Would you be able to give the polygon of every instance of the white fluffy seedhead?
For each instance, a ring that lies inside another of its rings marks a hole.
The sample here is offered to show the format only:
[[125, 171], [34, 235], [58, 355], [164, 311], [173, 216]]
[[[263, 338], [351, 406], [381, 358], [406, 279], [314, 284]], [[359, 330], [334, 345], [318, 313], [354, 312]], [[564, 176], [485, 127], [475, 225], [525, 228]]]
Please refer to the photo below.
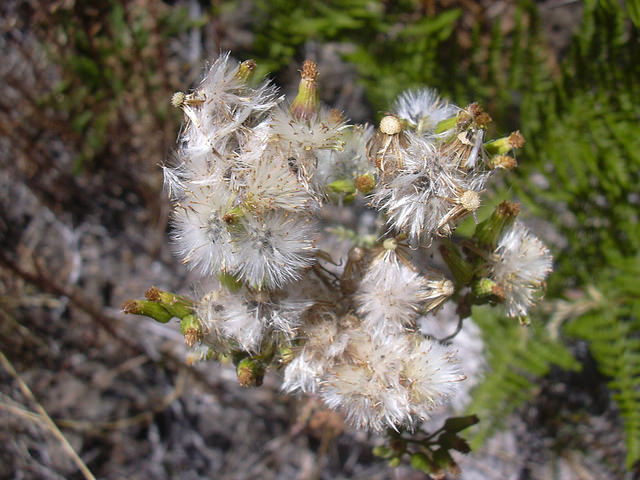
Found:
[[396, 178], [389, 182], [387, 188], [379, 194], [374, 195], [374, 199], [388, 214], [388, 224], [393, 230], [407, 234], [414, 245], [419, 241], [429, 242], [433, 236], [449, 236], [455, 229], [458, 223], [469, 214], [474, 214], [481, 204], [481, 195], [488, 175], [482, 174], [470, 176], [459, 170], [449, 168], [441, 163], [437, 160], [427, 162], [424, 168], [401, 172]]
[[400, 383], [401, 358], [404, 352], [405, 343], [402, 336], [386, 338], [384, 343], [376, 344], [368, 334], [361, 330], [351, 330], [349, 347], [345, 353], [345, 360], [337, 363], [327, 371], [319, 391], [320, 395], [329, 407], [343, 411], [348, 422], [359, 428], [379, 431], [385, 428], [407, 423], [409, 412], [408, 398]]
[[465, 378], [460, 372], [453, 353], [449, 350], [417, 335], [398, 334], [376, 339], [361, 329], [351, 330], [351, 341], [344, 354], [343, 359], [328, 369], [318, 392], [330, 407], [343, 411], [348, 422], [357, 427], [379, 431], [386, 428], [396, 428], [401, 425], [412, 425], [418, 421], [428, 419], [433, 409], [442, 404], [455, 392], [457, 383]]
[[390, 334], [400, 333], [412, 326], [421, 302], [425, 299], [426, 287], [424, 279], [415, 271], [395, 258], [388, 260], [382, 258], [378, 261], [373, 263], [360, 283], [359, 288], [355, 295], [355, 300], [364, 325], [375, 337], [383, 337]]
[[198, 309], [199, 317], [203, 320], [207, 333], [204, 341], [216, 345], [230, 343], [246, 351], [253, 352], [259, 351], [264, 336], [276, 334], [283, 338], [291, 339], [302, 321], [304, 312], [313, 305], [313, 301], [293, 297], [282, 291], [255, 291], [244, 288], [237, 291], [229, 291], [225, 287], [205, 295]]
[[257, 216], [249, 214], [241, 217], [234, 233], [233, 239], [237, 255], [240, 260], [232, 272], [236, 275], [239, 281], [244, 282], [254, 288], [268, 288], [272, 289], [283, 288], [286, 284], [301, 279], [305, 269], [313, 264], [314, 244], [317, 233], [315, 223], [311, 217], [304, 215], [298, 215], [276, 209]]
[[182, 94], [180, 106], [187, 120], [179, 138], [179, 176], [187, 181], [210, 177], [221, 177], [229, 166], [233, 166], [236, 150], [246, 142], [246, 137], [252, 135], [252, 130], [276, 106], [281, 99], [276, 97], [276, 89], [265, 83], [257, 89], [249, 89], [239, 72], [239, 65], [226, 54], [220, 57], [214, 62], [195, 91], [189, 94]]
[[344, 328], [332, 312], [327, 311], [315, 316], [311, 321], [304, 324], [299, 335], [300, 340], [304, 342], [302, 346], [294, 349], [294, 357], [287, 365], [284, 372], [284, 380], [282, 388], [290, 393], [295, 391], [316, 393], [325, 372], [343, 355], [350, 339], [348, 331]]
[[229, 207], [232, 195], [222, 183], [215, 186], [193, 186], [180, 203], [176, 205], [172, 218], [173, 228], [172, 236], [176, 251], [186, 265], [199, 271], [205, 276], [229, 269], [235, 268], [238, 260], [236, 256], [232, 237], [223, 218], [224, 214]]
[[[434, 236], [447, 236], [452, 234], [460, 220], [469, 214], [473, 214], [481, 204], [479, 194], [483, 189], [490, 173], [486, 165], [486, 155], [484, 147], [484, 128], [476, 126], [471, 120], [458, 126], [456, 116], [460, 109], [439, 100], [434, 92], [429, 90], [408, 91], [398, 98], [395, 105], [397, 114], [384, 117], [401, 126], [400, 118], [410, 126], [395, 135], [381, 136], [380, 129], [369, 143], [369, 156], [374, 159], [379, 171], [379, 179], [376, 191], [370, 196], [372, 205], [381, 209], [387, 213], [390, 230], [405, 233], [414, 246], [422, 242], [429, 243]], [[453, 120], [450, 127], [436, 135], [436, 125], [443, 120]]]
[[[453, 164], [442, 159], [438, 150], [431, 140], [412, 134], [406, 134], [407, 143], [402, 167], [389, 177], [382, 177], [382, 182], [371, 196], [371, 204], [387, 212], [389, 230], [405, 233], [414, 245], [421, 241], [429, 242], [433, 236], [446, 236], [451, 234], [460, 220], [469, 213], [473, 213], [479, 205], [479, 198], [476, 194], [483, 188], [487, 175], [465, 172]], [[471, 203], [475, 198], [477, 205]]]
[[243, 123], [253, 112], [266, 112], [273, 108], [281, 99], [277, 97], [277, 89], [265, 83], [257, 89], [251, 89], [246, 86], [246, 82], [239, 74], [239, 64], [234, 60], [227, 53], [219, 57], [211, 66], [198, 87], [192, 95], [194, 99], [202, 100], [202, 102], [194, 102], [195, 106], [200, 107], [201, 114], [200, 118], [207, 119], [214, 122], [223, 121], [234, 123]]
[[288, 159], [275, 152], [267, 150], [251, 165], [237, 172], [242, 177], [242, 186], [237, 188], [239, 195], [239, 201], [244, 203], [251, 211], [267, 211], [277, 209], [298, 212], [310, 209], [314, 204], [314, 200], [288, 164]]
[[317, 175], [318, 166], [323, 159], [330, 158], [333, 151], [341, 150], [344, 145], [342, 131], [347, 127], [341, 116], [335, 115], [326, 110], [322, 110], [316, 114], [300, 119], [293, 117], [289, 111], [281, 108], [275, 111], [270, 124], [270, 133], [271, 137], [269, 150], [271, 155], [281, 158], [285, 167], [295, 174], [314, 200], [319, 206], [325, 195], [325, 187], [324, 178]]
[[316, 183], [320, 185], [326, 185], [334, 181], [342, 179], [352, 179], [356, 177], [367, 173], [373, 176], [375, 171], [369, 162], [366, 153], [366, 144], [374, 132], [374, 128], [369, 125], [364, 126], [355, 126], [342, 130], [342, 139], [345, 145], [340, 149], [322, 150], [317, 152], [317, 166], [315, 176]]
[[552, 257], [547, 247], [522, 224], [517, 221], [505, 231], [499, 239], [498, 244], [491, 261], [491, 274], [496, 283], [504, 289], [506, 314], [511, 317], [523, 317], [527, 315], [529, 308], [536, 302], [536, 296], [541, 296], [546, 278], [552, 269]]
[[286, 109], [280, 108], [275, 110], [274, 114], [271, 120], [271, 132], [275, 139], [290, 146], [292, 151], [304, 151], [309, 152], [320, 149], [341, 149], [343, 145], [341, 132], [348, 126], [339, 117], [332, 115], [328, 110], [322, 110], [317, 114], [305, 119], [295, 119]]
[[454, 352], [450, 348], [416, 334], [410, 341], [409, 353], [404, 359], [402, 376], [405, 380], [404, 384], [407, 389], [411, 407], [412, 418], [416, 420], [425, 420], [429, 418], [434, 410], [447, 402], [458, 390], [459, 382], [466, 379], [462, 373]]

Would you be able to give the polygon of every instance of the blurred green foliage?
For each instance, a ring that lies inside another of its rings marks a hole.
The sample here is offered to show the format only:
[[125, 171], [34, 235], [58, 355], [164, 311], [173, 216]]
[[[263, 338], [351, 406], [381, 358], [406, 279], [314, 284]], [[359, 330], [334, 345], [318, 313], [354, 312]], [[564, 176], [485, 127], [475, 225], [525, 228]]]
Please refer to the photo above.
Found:
[[473, 448], [477, 447], [494, 433], [496, 429], [507, 425], [511, 414], [515, 412], [523, 403], [530, 400], [539, 391], [535, 380], [548, 374], [553, 364], [566, 369], [579, 369], [580, 365], [563, 345], [553, 338], [544, 326], [535, 322], [527, 328], [523, 328], [518, 322], [501, 316], [491, 306], [473, 307], [473, 319], [480, 328], [485, 346], [489, 372], [472, 394], [472, 402], [468, 409], [478, 415], [482, 420], [479, 424], [472, 442]]
[[[569, 54], [562, 64], [562, 69], [545, 98], [533, 103], [528, 117], [537, 121], [523, 121], [523, 129], [530, 140], [519, 176], [516, 189], [531, 210], [540, 216], [545, 215], [568, 242], [564, 247], [556, 247], [556, 274], [550, 278], [549, 293], [551, 298], [561, 298], [568, 287], [595, 288], [601, 298], [592, 307], [567, 318], [566, 331], [569, 335], [588, 340], [600, 371], [610, 378], [609, 386], [618, 405], [625, 426], [627, 450], [627, 467], [631, 468], [640, 458], [640, 281], [640, 229], [639, 225], [640, 145], [640, 31], [627, 20], [627, 12], [616, 2], [587, 1], [585, 5], [582, 24], [572, 43]], [[531, 177], [542, 172], [546, 181], [532, 182]]]
[[267, 72], [275, 72], [291, 64], [305, 42], [312, 40], [323, 42], [335, 41], [349, 46], [344, 58], [358, 68], [360, 82], [365, 86], [368, 98], [381, 115], [399, 93], [409, 88], [427, 86], [437, 88], [444, 96], [464, 105], [474, 99], [482, 101], [489, 110], [510, 125], [517, 124], [522, 91], [546, 91], [549, 87], [549, 73], [542, 59], [545, 53], [541, 49], [539, 27], [535, 7], [531, 2], [522, 2], [517, 6], [514, 17], [515, 24], [505, 38], [500, 18], [493, 21], [479, 20], [460, 34], [463, 12], [461, 8], [446, 9], [427, 16], [423, 2], [411, 1], [385, 2], [366, 0], [351, 2], [340, 0], [325, 2], [280, 0], [276, 2], [256, 2], [255, 38], [251, 54]]
[[123, 130], [135, 133], [146, 122], [162, 126], [169, 112], [169, 103], [165, 101], [167, 49], [166, 44], [168, 39], [195, 25], [189, 20], [187, 9], [183, 7], [168, 8], [160, 4], [148, 9], [142, 1], [126, 2], [111, 0], [105, 2], [79, 2], [53, 9], [51, 18], [46, 17], [40, 28], [48, 54], [60, 68], [60, 79], [49, 94], [42, 100], [44, 105], [65, 114], [77, 143], [76, 172], [89, 166], [93, 167], [106, 156], [132, 152], [138, 145], [126, 143], [132, 136], [122, 134]]

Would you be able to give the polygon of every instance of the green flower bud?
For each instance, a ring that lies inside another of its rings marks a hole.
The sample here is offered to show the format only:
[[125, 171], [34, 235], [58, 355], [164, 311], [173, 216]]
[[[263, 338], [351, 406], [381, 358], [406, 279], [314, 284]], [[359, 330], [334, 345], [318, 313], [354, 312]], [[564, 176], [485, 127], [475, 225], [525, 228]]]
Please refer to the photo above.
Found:
[[355, 198], [356, 190], [355, 186], [353, 181], [346, 179], [339, 179], [327, 185], [327, 189], [337, 197], [337, 199], [347, 203], [351, 201]]
[[374, 446], [372, 453], [376, 456], [383, 458], [389, 458], [393, 456], [394, 452], [390, 447], [386, 446], [376, 446], [375, 448]]
[[492, 279], [486, 278], [482, 278], [476, 281], [475, 281], [472, 287], [472, 290], [475, 296], [479, 298], [485, 298], [493, 296], [498, 298], [500, 301], [504, 301], [505, 296], [504, 289], [498, 285]]
[[193, 301], [187, 298], [165, 291], [161, 290], [156, 287], [151, 287], [145, 294], [145, 296], [149, 301], [158, 303], [168, 311], [171, 315], [178, 318], [182, 318], [193, 313]]
[[483, 248], [493, 251], [496, 247], [498, 239], [504, 230], [512, 224], [520, 211], [520, 204], [505, 201], [498, 205], [492, 213], [490, 217], [477, 225], [473, 237], [478, 245]]
[[308, 119], [318, 112], [320, 104], [317, 86], [318, 68], [317, 64], [310, 60], [305, 60], [302, 68], [298, 94], [292, 103], [290, 108], [290, 112], [293, 117], [299, 120], [303, 120]]
[[361, 193], [365, 195], [369, 193], [374, 189], [376, 184], [375, 180], [373, 176], [369, 174], [365, 174], [357, 177], [354, 181], [355, 188]]
[[188, 315], [183, 318], [180, 324], [180, 330], [185, 339], [185, 342], [188, 347], [193, 347], [197, 342], [201, 342], [203, 337], [202, 325], [199, 319], [194, 315]]
[[508, 153], [514, 149], [521, 148], [525, 142], [524, 138], [519, 131], [515, 131], [508, 136], [497, 139], [487, 142], [484, 146], [488, 153], [491, 154], [503, 155]]
[[242, 387], [249, 387], [262, 385], [265, 372], [265, 367], [263, 362], [250, 357], [248, 357], [241, 360], [237, 363], [236, 370], [239, 383]]
[[353, 181], [346, 179], [339, 179], [327, 185], [328, 189], [336, 193], [349, 194], [355, 193], [356, 189]]
[[454, 278], [457, 288], [467, 285], [473, 276], [473, 267], [464, 259], [455, 245], [448, 241], [439, 246], [439, 250], [445, 262], [449, 268]]
[[256, 62], [252, 58], [241, 63], [235, 76], [239, 79], [244, 83], [248, 83], [253, 75], [255, 71], [256, 67]]
[[440, 470], [426, 454], [419, 452], [411, 455], [410, 462], [411, 466], [416, 470], [429, 474], [438, 472]]
[[388, 461], [388, 465], [391, 467], [395, 468], [399, 466], [401, 462], [401, 461], [400, 457], [394, 457]]
[[479, 418], [475, 415], [468, 415], [470, 416], [458, 417], [451, 417], [446, 420], [444, 424], [443, 429], [448, 432], [456, 433], [476, 424], [479, 422]]
[[434, 452], [433, 459], [434, 463], [440, 468], [448, 471], [452, 473], [460, 471], [457, 464], [446, 449], [440, 448]]
[[129, 300], [122, 305], [123, 314], [132, 314], [150, 317], [151, 318], [161, 323], [167, 323], [174, 316], [161, 305], [155, 302], [144, 300]]

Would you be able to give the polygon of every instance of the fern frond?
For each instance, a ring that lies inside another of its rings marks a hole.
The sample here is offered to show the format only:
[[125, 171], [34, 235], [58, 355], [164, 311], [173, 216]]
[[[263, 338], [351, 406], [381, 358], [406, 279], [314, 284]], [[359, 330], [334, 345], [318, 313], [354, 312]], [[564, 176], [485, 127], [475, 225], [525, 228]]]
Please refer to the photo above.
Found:
[[485, 345], [488, 370], [482, 382], [472, 393], [473, 400], [468, 410], [477, 414], [481, 419], [471, 443], [478, 446], [504, 424], [510, 414], [527, 401], [537, 392], [536, 379], [548, 374], [553, 364], [565, 369], [579, 369], [579, 364], [561, 342], [553, 339], [544, 327], [534, 322], [529, 328], [523, 328], [518, 323], [499, 315], [498, 310], [488, 307], [474, 307], [472, 317], [482, 331], [482, 335]]
[[601, 272], [596, 288], [604, 293], [598, 305], [588, 312], [569, 322], [566, 329], [568, 334], [588, 340], [592, 354], [598, 363], [599, 370], [610, 379], [608, 386], [613, 392], [613, 400], [617, 403], [624, 426], [627, 450], [627, 468], [631, 469], [636, 462], [640, 461], [640, 316], [640, 286], [637, 281], [640, 276], [640, 255], [615, 262], [605, 271]]

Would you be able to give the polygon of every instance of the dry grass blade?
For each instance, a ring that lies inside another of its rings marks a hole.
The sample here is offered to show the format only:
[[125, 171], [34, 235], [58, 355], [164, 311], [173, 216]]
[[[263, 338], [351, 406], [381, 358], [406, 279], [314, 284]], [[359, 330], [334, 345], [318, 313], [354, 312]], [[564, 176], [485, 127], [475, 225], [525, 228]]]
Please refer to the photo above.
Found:
[[5, 369], [13, 376], [18, 383], [22, 392], [27, 398], [33, 402], [35, 408], [45, 422], [50, 428], [53, 434], [59, 439], [63, 446], [85, 478], [89, 480], [95, 480], [94, 476], [83, 461], [70, 444], [64, 435], [50, 417], [45, 410], [35, 398], [28, 385], [24, 382], [11, 363], [6, 357], [2, 351], [0, 351], [0, 361]]

